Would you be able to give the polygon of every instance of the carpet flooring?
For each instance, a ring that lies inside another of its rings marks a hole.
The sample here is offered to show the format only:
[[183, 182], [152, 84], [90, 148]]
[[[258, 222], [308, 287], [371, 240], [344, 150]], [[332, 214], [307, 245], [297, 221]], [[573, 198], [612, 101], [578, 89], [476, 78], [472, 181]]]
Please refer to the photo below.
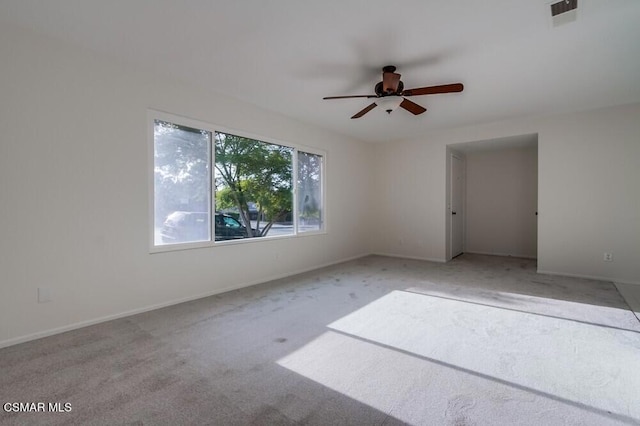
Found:
[[[77, 424], [106, 425], [278, 425], [301, 424], [324, 425], [621, 425], [640, 424], [640, 322], [612, 283], [537, 274], [534, 260], [465, 254], [446, 264], [372, 256], [295, 276], [0, 349], [0, 425]], [[57, 406], [19, 412], [4, 403], [41, 403]]]

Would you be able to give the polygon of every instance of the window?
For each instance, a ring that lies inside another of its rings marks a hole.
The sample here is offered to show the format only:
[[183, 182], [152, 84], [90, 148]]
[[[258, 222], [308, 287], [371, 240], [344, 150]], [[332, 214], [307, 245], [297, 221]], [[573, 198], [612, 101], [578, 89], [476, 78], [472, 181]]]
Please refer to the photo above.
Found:
[[298, 215], [298, 228], [299, 232], [317, 231], [322, 229], [322, 173], [323, 157], [320, 155], [298, 151], [297, 185], [298, 191], [298, 207], [297, 211]]
[[168, 244], [210, 240], [209, 212], [210, 200], [210, 153], [211, 133], [206, 131], [159, 120], [154, 120], [154, 245]]
[[207, 246], [214, 242], [288, 236], [324, 231], [323, 155], [280, 144], [268, 142], [217, 130], [212, 126], [154, 112], [150, 121], [153, 127], [153, 232], [152, 245], [156, 247], [181, 245], [182, 247]]
[[292, 220], [293, 208], [293, 182], [292, 184], [294, 150], [288, 147], [277, 145], [227, 133], [215, 132], [215, 199], [217, 211], [229, 214], [236, 214], [245, 227], [246, 238], [252, 238], [279, 235], [290, 235], [294, 233]]

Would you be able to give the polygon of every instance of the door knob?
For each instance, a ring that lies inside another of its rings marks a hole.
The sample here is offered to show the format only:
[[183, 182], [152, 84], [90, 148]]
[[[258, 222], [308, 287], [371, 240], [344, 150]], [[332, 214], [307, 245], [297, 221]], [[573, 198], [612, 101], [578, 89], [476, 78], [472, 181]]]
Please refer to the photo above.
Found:
[[452, 211], [452, 215], [456, 215], [457, 213], [454, 211]]

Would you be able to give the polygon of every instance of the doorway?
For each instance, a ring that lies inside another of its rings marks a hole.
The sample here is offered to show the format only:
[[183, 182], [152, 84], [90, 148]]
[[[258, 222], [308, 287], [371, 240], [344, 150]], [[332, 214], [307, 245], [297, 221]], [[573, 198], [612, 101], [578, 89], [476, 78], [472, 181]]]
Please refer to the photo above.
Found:
[[465, 168], [464, 157], [458, 153], [451, 152], [450, 157], [451, 170], [450, 201], [449, 200], [451, 218], [450, 247], [450, 258], [454, 258], [462, 254], [464, 250], [464, 204], [465, 174]]
[[446, 222], [446, 252], [448, 261], [463, 253], [470, 253], [530, 258], [537, 259], [537, 197], [538, 169], [537, 164], [538, 134], [529, 134], [503, 138], [447, 145]]

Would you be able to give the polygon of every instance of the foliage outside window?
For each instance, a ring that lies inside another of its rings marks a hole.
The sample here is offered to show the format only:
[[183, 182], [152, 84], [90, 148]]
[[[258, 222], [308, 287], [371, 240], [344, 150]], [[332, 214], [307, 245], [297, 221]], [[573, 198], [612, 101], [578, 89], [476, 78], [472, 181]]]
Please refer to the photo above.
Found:
[[209, 218], [210, 204], [210, 155], [211, 133], [206, 131], [179, 125], [165, 121], [155, 120], [154, 127], [154, 244], [157, 245], [186, 242], [205, 241], [210, 240]]
[[293, 149], [225, 133], [215, 132], [215, 165], [216, 207], [218, 211], [225, 211], [230, 214], [237, 213], [243, 224], [251, 223], [252, 227], [246, 227], [247, 237], [260, 237], [268, 235], [275, 224], [280, 235], [293, 233], [293, 228], [291, 224], [292, 202]]
[[320, 155], [298, 151], [297, 185], [298, 193], [298, 207], [297, 211], [298, 215], [298, 228], [299, 232], [317, 231], [322, 229], [322, 173], [323, 157]]
[[288, 235], [323, 230], [323, 155], [231, 134], [181, 125], [165, 120], [153, 119], [154, 186], [153, 197], [154, 231], [153, 246], [192, 243], [206, 244], [212, 241], [238, 240]]

